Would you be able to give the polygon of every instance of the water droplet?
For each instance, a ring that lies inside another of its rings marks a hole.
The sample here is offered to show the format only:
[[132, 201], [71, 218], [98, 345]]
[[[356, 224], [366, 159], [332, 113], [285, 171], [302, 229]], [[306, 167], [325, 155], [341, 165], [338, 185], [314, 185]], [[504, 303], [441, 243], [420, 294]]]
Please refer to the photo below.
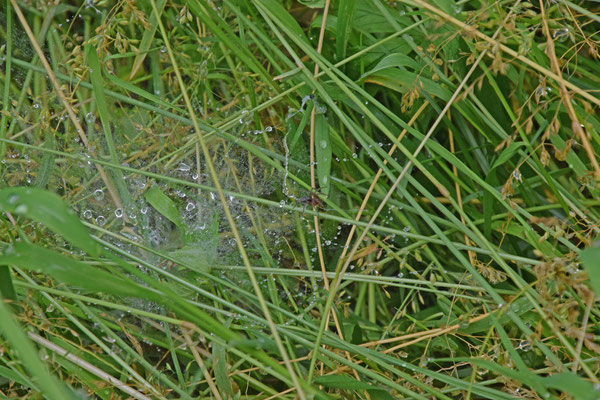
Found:
[[515, 169], [512, 174], [515, 179], [520, 182], [522, 182], [522, 178], [521, 174], [518, 169]]
[[195, 209], [196, 208], [194, 204], [190, 202], [191, 203], [187, 203], [186, 207], [186, 211], [191, 211]]
[[142, 207], [140, 211], [141, 213], [145, 215], [145, 213], [146, 215], [148, 211], [148, 207], [144, 206], [146, 207]]
[[103, 190], [99, 189], [95, 191], [94, 192], [94, 198], [98, 201], [102, 200], [104, 198], [104, 194]]
[[284, 207], [286, 204], [285, 200], [281, 200], [279, 204], [280, 207]]
[[105, 217], [100, 215], [101, 216], [96, 217], [96, 221], [97, 225], [102, 226], [106, 223], [106, 219]]
[[84, 218], [88, 219], [92, 218], [92, 211], [90, 210], [85, 210], [83, 214]]
[[123, 215], [123, 210], [121, 208], [117, 208], [115, 211], [115, 215], [117, 218], [121, 218]]
[[18, 214], [23, 214], [27, 213], [28, 209], [26, 205], [22, 204], [19, 204], [15, 209], [15, 213]]
[[96, 121], [96, 117], [92, 112], [88, 112], [85, 117], [86, 121], [91, 124], [92, 124]]
[[267, 132], [272, 132], [273, 128], [274, 127], [268, 126], [265, 128], [266, 133]]
[[320, 143], [321, 148], [325, 149], [326, 147], [327, 149], [328, 144], [326, 140], [321, 140]]
[[191, 169], [192, 168], [188, 165], [182, 162], [181, 162], [178, 167], [177, 170], [184, 172], [190, 171]]
[[352, 157], [356, 159], [358, 157], [357, 153], [353, 153], [352, 156]]

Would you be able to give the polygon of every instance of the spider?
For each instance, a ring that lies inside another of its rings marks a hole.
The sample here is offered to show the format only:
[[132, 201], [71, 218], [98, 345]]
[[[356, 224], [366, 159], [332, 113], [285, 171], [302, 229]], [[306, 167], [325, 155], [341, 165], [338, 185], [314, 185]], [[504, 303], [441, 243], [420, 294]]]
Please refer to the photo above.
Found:
[[303, 204], [304, 206], [303, 212], [305, 212], [306, 207], [309, 206], [313, 207], [317, 209], [325, 207], [323, 202], [318, 196], [317, 192], [315, 191], [306, 196], [301, 197], [296, 199], [297, 203]]

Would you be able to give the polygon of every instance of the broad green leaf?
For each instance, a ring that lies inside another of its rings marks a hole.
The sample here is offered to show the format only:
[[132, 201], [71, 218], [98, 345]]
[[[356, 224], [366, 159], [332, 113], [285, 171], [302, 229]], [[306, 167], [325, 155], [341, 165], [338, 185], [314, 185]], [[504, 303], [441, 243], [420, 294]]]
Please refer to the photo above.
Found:
[[226, 354], [225, 347], [219, 344], [215, 343], [213, 346], [214, 368], [215, 378], [217, 386], [220, 392], [230, 396], [234, 395], [230, 380], [228, 373], [226, 359]]
[[591, 288], [595, 291], [596, 295], [600, 297], [600, 243], [595, 243], [595, 244], [582, 251], [580, 254], [580, 257], [589, 279]]
[[572, 396], [572, 398], [580, 400], [597, 400], [600, 395], [600, 390], [594, 387], [594, 384], [570, 372], [563, 372], [558, 374], [543, 378], [542, 381], [546, 388], [556, 389]]
[[326, 117], [322, 114], [316, 114], [315, 129], [315, 139], [317, 170], [317, 174], [321, 193], [325, 196], [328, 196], [331, 185], [331, 181], [330, 177], [332, 157], [332, 150], [329, 133], [329, 126]]
[[368, 392], [370, 396], [371, 400], [394, 400], [397, 399], [385, 390], [381, 389], [368, 389]]
[[48, 191], [34, 188], [17, 187], [13, 188], [0, 189], [0, 211], [8, 212], [26, 217], [42, 224], [63, 237], [74, 245], [84, 250], [91, 255], [96, 256], [100, 254], [100, 246], [93, 240], [88, 231], [76, 215], [58, 195]]
[[446, 101], [450, 99], [451, 95], [449, 91], [430, 79], [422, 77], [415, 73], [406, 70], [387, 68], [364, 78], [364, 82], [380, 85], [399, 92], [404, 93], [414, 88], [417, 88], [424, 91], [430, 95], [432, 95]]
[[17, 242], [7, 248], [0, 257], [0, 265], [14, 265], [24, 269], [45, 273], [61, 282], [87, 290], [115, 295], [136, 297], [150, 299], [154, 301], [161, 301], [161, 296], [153, 291], [124, 278], [120, 279], [113, 273], [89, 265], [71, 257], [31, 244], [23, 242]]
[[184, 229], [184, 224], [180, 214], [175, 203], [156, 186], [152, 186], [145, 194], [145, 199], [162, 215], [168, 219], [172, 222], [178, 227]]
[[370, 70], [362, 76], [366, 77], [379, 71], [384, 70], [389, 68], [406, 67], [410, 67], [415, 70], [419, 70], [419, 64], [415, 62], [413, 57], [408, 56], [402, 53], [394, 53], [386, 56], [382, 59]]
[[6, 266], [0, 266], [0, 296], [6, 299], [12, 300], [16, 300], [16, 294], [13, 283], [10, 267]]
[[374, 387], [366, 382], [359, 381], [354, 378], [347, 375], [326, 375], [317, 377], [313, 380], [314, 384], [323, 386], [331, 388], [351, 390], [371, 389]]

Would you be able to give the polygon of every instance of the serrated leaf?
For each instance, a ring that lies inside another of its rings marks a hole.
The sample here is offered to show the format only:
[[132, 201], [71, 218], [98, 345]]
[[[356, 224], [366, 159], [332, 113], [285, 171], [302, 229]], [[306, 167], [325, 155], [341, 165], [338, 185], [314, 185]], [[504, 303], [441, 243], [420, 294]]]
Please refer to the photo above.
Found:
[[34, 188], [16, 187], [14, 188], [7, 188], [0, 190], [0, 211], [8, 212], [22, 216], [40, 223], [44, 225], [56, 233], [62, 236], [68, 241], [74, 245], [84, 250], [89, 254], [93, 256], [98, 256], [101, 250], [100, 246], [93, 240], [87, 229], [82, 223], [72, 209], [56, 194], [45, 190]]
[[168, 219], [172, 222], [178, 227], [183, 229], [184, 225], [183, 221], [175, 203], [156, 186], [152, 186], [145, 194], [145, 198], [148, 202], [153, 207], [162, 215]]

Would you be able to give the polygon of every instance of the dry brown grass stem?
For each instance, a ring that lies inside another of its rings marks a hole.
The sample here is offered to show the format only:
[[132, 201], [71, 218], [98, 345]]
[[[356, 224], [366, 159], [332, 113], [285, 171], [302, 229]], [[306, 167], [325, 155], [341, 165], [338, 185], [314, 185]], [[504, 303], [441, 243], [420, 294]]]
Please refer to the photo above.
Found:
[[[499, 49], [532, 68], [540, 73], [559, 82], [562, 78], [550, 70], [542, 66], [519, 54], [515, 51], [495, 39], [488, 36], [479, 31], [476, 27], [466, 24], [422, 0], [410, 0], [415, 4], [428, 10], [436, 14], [445, 20], [457, 26], [462, 30], [479, 38], [489, 43], [493, 46], [498, 46]], [[565, 86], [572, 90], [579, 95], [598, 106], [600, 106], [600, 99], [594, 96], [575, 85], [563, 79]]]
[[571, 96], [566, 86], [566, 81], [563, 77], [559, 63], [555, 53], [554, 40], [549, 29], [544, 6], [543, 1], [540, 0], [540, 6], [542, 21], [546, 38], [546, 53], [550, 60], [552, 70], [556, 74], [558, 83], [560, 88], [560, 95], [563, 103], [566, 108], [571, 121], [572, 129], [580, 141], [591, 163], [594, 170], [596, 179], [600, 180], [600, 168], [594, 151], [589, 141], [585, 131], [580, 123], [574, 108], [571, 102]]

